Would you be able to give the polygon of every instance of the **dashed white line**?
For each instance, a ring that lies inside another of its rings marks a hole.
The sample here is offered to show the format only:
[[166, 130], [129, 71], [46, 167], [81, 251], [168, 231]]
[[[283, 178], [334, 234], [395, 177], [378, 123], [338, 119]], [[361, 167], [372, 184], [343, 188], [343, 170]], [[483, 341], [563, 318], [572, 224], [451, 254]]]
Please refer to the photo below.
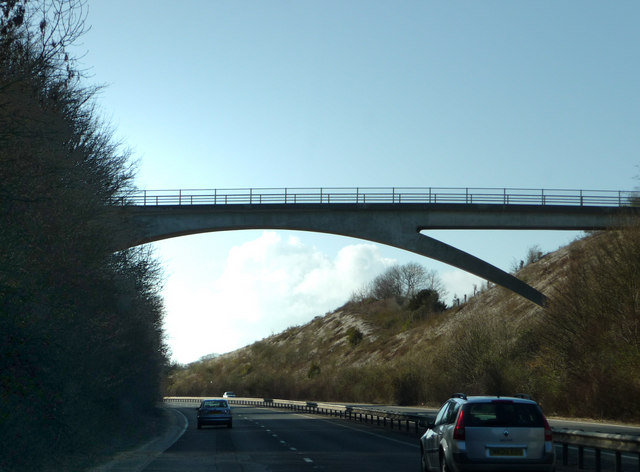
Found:
[[308, 463], [313, 463], [313, 460], [309, 458], [305, 458], [307, 457], [303, 458], [304, 461]]

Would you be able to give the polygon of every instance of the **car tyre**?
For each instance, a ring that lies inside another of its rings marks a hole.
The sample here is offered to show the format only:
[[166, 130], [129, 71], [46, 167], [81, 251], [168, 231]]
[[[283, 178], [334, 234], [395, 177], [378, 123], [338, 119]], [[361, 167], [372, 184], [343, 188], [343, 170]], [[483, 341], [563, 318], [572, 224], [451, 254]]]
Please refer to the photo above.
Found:
[[228, 428], [230, 428], [231, 430], [232, 426], [232, 422], [229, 422], [228, 424]]
[[202, 429], [202, 426], [200, 422], [198, 422], [197, 425], [197, 429]]

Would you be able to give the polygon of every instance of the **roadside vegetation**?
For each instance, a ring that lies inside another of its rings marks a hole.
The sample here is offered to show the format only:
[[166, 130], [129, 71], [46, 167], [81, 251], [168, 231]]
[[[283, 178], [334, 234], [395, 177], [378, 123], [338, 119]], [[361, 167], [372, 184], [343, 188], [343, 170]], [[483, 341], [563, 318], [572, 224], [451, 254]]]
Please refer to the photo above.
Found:
[[159, 417], [154, 407], [160, 396], [166, 353], [162, 332], [163, 307], [159, 292], [160, 271], [150, 254], [140, 248], [113, 252], [122, 226], [110, 201], [131, 191], [133, 174], [128, 153], [112, 140], [111, 133], [95, 113], [96, 88], [82, 86], [82, 76], [68, 48], [83, 32], [86, 9], [81, 0], [0, 0], [0, 426], [0, 471], [80, 470], [119, 448], [130, 446], [151, 433], [139, 425], [155, 425]]
[[216, 395], [230, 389], [243, 396], [333, 401], [439, 405], [454, 392], [462, 391], [471, 394], [509, 394], [527, 392], [540, 402], [548, 414], [628, 421], [640, 421], [640, 284], [640, 227], [634, 226], [627, 229], [591, 234], [551, 254], [543, 255], [536, 246], [530, 250], [525, 263], [516, 266], [517, 275], [548, 295], [551, 301], [545, 310], [500, 287], [483, 287], [465, 302], [446, 308], [441, 300], [438, 283], [417, 286], [411, 295], [399, 281], [397, 267], [381, 275], [334, 312], [234, 352], [184, 366], [174, 366], [168, 378], [167, 395]]

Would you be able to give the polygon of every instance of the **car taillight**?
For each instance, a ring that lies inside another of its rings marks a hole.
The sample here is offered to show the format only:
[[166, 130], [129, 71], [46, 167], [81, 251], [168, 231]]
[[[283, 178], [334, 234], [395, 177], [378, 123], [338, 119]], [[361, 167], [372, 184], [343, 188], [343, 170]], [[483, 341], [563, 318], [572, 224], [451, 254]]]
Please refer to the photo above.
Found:
[[463, 411], [461, 408], [460, 411], [453, 433], [453, 439], [455, 440], [459, 440], [464, 441], [465, 439], [465, 427], [464, 422]]
[[552, 430], [547, 420], [543, 414], [544, 428], [544, 438], [545, 442], [551, 442], [553, 441], [552, 434]]

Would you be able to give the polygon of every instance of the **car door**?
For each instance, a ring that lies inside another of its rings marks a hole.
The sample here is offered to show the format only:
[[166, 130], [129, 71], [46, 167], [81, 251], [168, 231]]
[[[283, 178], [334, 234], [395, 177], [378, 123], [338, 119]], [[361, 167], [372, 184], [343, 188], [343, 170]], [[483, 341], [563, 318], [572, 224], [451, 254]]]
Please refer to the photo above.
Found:
[[444, 433], [444, 429], [449, 410], [452, 406], [450, 400], [443, 405], [437, 415], [433, 427], [427, 430], [426, 435], [426, 453], [429, 470], [440, 470], [439, 452], [440, 444]]

